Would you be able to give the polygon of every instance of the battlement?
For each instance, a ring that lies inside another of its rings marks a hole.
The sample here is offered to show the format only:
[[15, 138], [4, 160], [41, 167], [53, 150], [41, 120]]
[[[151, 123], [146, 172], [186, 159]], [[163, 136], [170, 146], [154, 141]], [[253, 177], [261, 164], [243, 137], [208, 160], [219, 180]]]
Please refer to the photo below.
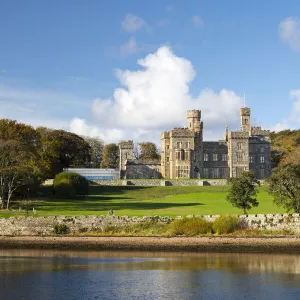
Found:
[[254, 136], [258, 135], [265, 136], [269, 136], [271, 132], [269, 131], [271, 130], [264, 130], [260, 127], [262, 126], [254, 126], [256, 127], [251, 127], [251, 135]]
[[251, 110], [250, 108], [246, 107], [242, 108], [240, 110], [240, 115], [243, 116], [250, 116]]
[[187, 113], [187, 118], [195, 118], [199, 120], [200, 120], [201, 116], [201, 111], [199, 110], [188, 110]]
[[238, 131], [232, 131], [228, 133], [229, 140], [230, 139], [247, 139], [249, 138], [249, 134], [248, 132]]
[[161, 139], [169, 139], [169, 132], [165, 131], [166, 132], [162, 132], [161, 135]]
[[169, 136], [172, 137], [181, 136], [192, 137], [194, 136], [194, 132], [187, 128], [174, 128], [171, 132], [170, 130]]
[[123, 141], [119, 143], [119, 147], [122, 149], [132, 149], [134, 148], [134, 144], [132, 140], [128, 140], [130, 141]]

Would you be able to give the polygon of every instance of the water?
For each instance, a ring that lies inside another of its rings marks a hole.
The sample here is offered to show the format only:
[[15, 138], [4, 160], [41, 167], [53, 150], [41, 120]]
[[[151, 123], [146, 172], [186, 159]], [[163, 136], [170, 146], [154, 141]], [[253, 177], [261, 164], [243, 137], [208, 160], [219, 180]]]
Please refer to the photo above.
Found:
[[33, 299], [65, 299], [111, 299], [243, 299], [300, 299], [300, 255], [235, 254], [148, 253], [104, 252], [92, 252], [20, 250], [0, 250], [0, 299]]

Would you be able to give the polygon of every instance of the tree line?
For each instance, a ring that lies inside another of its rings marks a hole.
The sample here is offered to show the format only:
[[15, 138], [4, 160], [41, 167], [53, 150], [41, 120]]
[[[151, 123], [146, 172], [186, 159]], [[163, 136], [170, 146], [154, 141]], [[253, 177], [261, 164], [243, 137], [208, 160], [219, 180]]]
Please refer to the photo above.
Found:
[[[119, 168], [119, 149], [118, 145], [113, 143], [105, 145], [101, 139], [77, 135], [68, 131], [51, 129], [44, 127], [33, 128], [32, 126], [8, 119], [0, 119], [0, 196], [1, 208], [9, 207], [10, 201], [13, 194], [25, 194], [28, 186], [38, 183], [50, 178], [54, 178], [56, 174], [60, 173], [66, 168]], [[159, 158], [159, 154], [155, 144], [148, 142], [136, 145], [136, 151], [140, 158]]]

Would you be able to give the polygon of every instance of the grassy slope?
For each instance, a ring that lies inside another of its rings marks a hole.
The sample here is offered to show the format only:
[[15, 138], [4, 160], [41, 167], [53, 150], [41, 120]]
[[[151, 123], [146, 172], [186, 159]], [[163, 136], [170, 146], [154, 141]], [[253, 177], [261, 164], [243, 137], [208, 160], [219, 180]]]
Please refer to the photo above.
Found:
[[[107, 214], [110, 209], [113, 209], [116, 215], [140, 216], [153, 215], [172, 216], [198, 214], [239, 214], [241, 211], [233, 207], [225, 199], [228, 191], [228, 187], [213, 186], [203, 187], [139, 187], [135, 186], [131, 187], [105, 187], [95, 185], [91, 187], [91, 194], [88, 198], [84, 199], [64, 200], [66, 199], [47, 199], [34, 201], [30, 201], [30, 210], [34, 207], [37, 211], [39, 215], [96, 215]], [[272, 202], [272, 199], [265, 190], [265, 187], [261, 187], [258, 197], [260, 204], [257, 208], [252, 209], [249, 213], [281, 213], [285, 210], [277, 208]], [[5, 215], [0, 212], [0, 217]], [[22, 202], [21, 206], [26, 207]]]

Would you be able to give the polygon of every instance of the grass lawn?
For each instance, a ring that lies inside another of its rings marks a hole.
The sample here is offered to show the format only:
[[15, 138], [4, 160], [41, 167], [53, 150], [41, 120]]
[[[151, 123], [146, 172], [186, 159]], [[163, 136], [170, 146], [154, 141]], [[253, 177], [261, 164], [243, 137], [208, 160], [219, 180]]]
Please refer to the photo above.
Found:
[[[241, 210], [234, 208], [225, 200], [228, 190], [228, 186], [223, 187], [219, 186], [180, 187], [176, 186], [164, 187], [152, 187], [124, 186], [111, 187], [107, 186], [91, 185], [90, 190], [90, 195], [84, 199], [76, 199], [70, 200], [51, 198], [50, 189], [44, 188], [48, 194], [48, 197], [29, 201], [29, 210], [32, 211], [32, 207], [36, 208], [38, 216], [53, 215], [63, 215], [67, 216], [80, 215], [106, 215], [111, 208], [116, 215], [141, 216], [159, 215], [166, 216], [216, 214], [242, 214]], [[274, 205], [272, 199], [266, 191], [266, 187], [262, 186], [258, 195], [259, 206], [248, 213], [283, 213], [285, 210]], [[26, 202], [16, 202], [11, 205], [18, 213], [18, 207], [26, 208]], [[8, 216], [8, 214], [0, 211], [0, 217]]]

